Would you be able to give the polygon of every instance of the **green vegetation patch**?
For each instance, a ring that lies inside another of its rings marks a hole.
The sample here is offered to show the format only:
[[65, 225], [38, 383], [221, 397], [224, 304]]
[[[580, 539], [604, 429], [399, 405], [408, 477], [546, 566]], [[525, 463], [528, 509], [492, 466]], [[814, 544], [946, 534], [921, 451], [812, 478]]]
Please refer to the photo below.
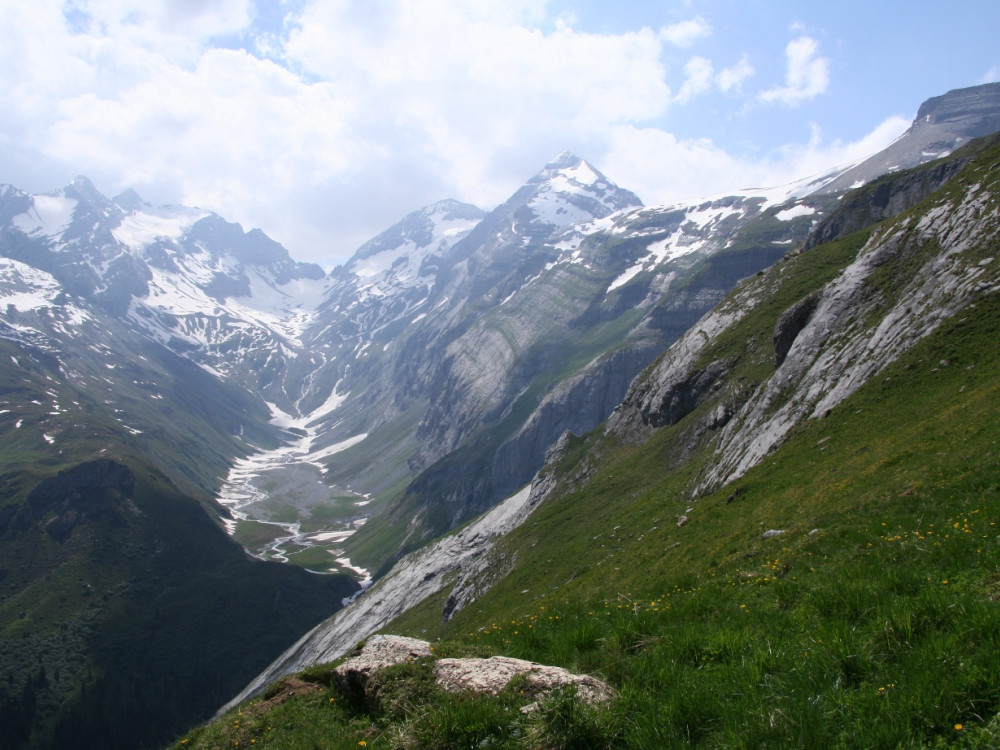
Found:
[[498, 750], [523, 750], [540, 748], [609, 747], [621, 744], [624, 727], [612, 708], [595, 709], [584, 704], [571, 688], [538, 700], [538, 710], [520, 710], [537, 701], [523, 681], [515, 678], [499, 696], [467, 692], [450, 695], [437, 686], [433, 676], [433, 659], [423, 659], [385, 669], [375, 675], [370, 691], [376, 699], [364, 701], [342, 692], [331, 683], [329, 666], [317, 667], [274, 684], [261, 698], [239, 707], [210, 725], [195, 730], [175, 745], [174, 749], [253, 747], [293, 750], [378, 748], [399, 750], [488, 748]]

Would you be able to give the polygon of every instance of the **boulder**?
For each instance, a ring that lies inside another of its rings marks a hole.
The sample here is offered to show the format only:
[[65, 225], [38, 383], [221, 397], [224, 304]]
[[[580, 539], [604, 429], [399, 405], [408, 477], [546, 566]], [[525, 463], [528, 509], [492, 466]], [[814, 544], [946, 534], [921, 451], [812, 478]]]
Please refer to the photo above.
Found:
[[367, 698], [368, 688], [372, 675], [380, 669], [432, 655], [429, 642], [418, 639], [389, 635], [375, 635], [370, 638], [347, 659], [333, 670], [334, 683], [346, 694], [359, 699]]
[[575, 686], [579, 698], [591, 705], [603, 705], [609, 702], [614, 693], [613, 688], [591, 676], [574, 674], [564, 669], [508, 657], [496, 656], [488, 658], [439, 659], [434, 666], [436, 683], [448, 692], [460, 692], [468, 690], [496, 695], [503, 691], [514, 677], [523, 676], [528, 692], [533, 696], [542, 696], [564, 687]]
[[[580, 699], [593, 706], [606, 705], [614, 694], [614, 690], [605, 683], [590, 676], [574, 674], [564, 669], [508, 657], [495, 656], [488, 658], [448, 658], [436, 660], [433, 670], [436, 683], [447, 692], [471, 691], [496, 695], [502, 692], [515, 677], [523, 677], [526, 693], [532, 698], [543, 697], [559, 689], [571, 686], [575, 688]], [[334, 684], [349, 696], [358, 700], [372, 701], [372, 677], [383, 668], [433, 655], [429, 643], [423, 640], [391, 635], [374, 635], [333, 671]], [[537, 704], [532, 703], [521, 711], [536, 710]]]

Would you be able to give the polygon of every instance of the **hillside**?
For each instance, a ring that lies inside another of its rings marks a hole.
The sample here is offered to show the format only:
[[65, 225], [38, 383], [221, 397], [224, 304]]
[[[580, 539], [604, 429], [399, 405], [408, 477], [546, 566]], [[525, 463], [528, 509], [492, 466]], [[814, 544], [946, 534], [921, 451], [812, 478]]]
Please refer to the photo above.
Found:
[[[1000, 458], [997, 454], [1000, 308], [1000, 145], [993, 139], [951, 158], [968, 159], [947, 184], [890, 217], [795, 253], [743, 283], [641, 375], [605, 426], [578, 438], [567, 434], [534, 481], [527, 521], [492, 543], [475, 565], [449, 570], [437, 592], [381, 629], [435, 640], [435, 654], [506, 654], [597, 675], [619, 693], [612, 711], [594, 712], [563, 696], [534, 714], [519, 714], [517, 686], [498, 698], [451, 699], [422, 684], [420, 665], [387, 673], [380, 703], [353, 704], [328, 684], [329, 669], [313, 664], [304, 677], [323, 690], [276, 705], [257, 703], [189, 736], [184, 748], [229, 745], [359, 747], [654, 747], [693, 744], [720, 746], [994, 746], [998, 738], [997, 588]], [[917, 173], [900, 172], [844, 200], [842, 212], [869, 210], [879, 189], [900, 195]], [[359, 600], [379, 599], [381, 582]]]
[[[247, 325], [247, 307], [225, 299], [253, 286], [270, 289], [280, 308], [279, 287], [320, 283], [315, 268], [293, 263], [277, 244], [203, 211], [173, 207], [153, 209], [131, 192], [109, 201], [82, 177], [61, 190], [35, 197], [4, 185], [0, 190], [0, 435], [0, 713], [4, 747], [133, 747], [161, 745], [212, 711], [308, 628], [337, 610], [358, 585], [346, 576], [317, 577], [297, 568], [254, 560], [224, 532], [217, 492], [232, 462], [250, 449], [275, 448], [285, 440], [246, 370], [258, 371], [259, 354], [283, 335], [258, 299], [259, 326]], [[200, 668], [213, 674], [209, 680], [193, 678]]]
[[[149, 205], [131, 190], [109, 199], [84, 177], [42, 195], [0, 185], [0, 665], [0, 712], [11, 745], [133, 746], [162, 743], [204, 718], [239, 690], [256, 695], [280, 675], [338, 657], [397, 618], [428, 618], [446, 636], [492, 601], [504, 612], [505, 576], [530, 592], [587, 578], [609, 530], [663, 515], [611, 496], [606, 529], [597, 509], [544, 524], [545, 537], [523, 536], [546, 512], [626, 471], [606, 463], [634, 455], [671, 470], [670, 491], [695, 529], [695, 499], [740, 483], [809, 423], [838, 406], [991, 287], [994, 270], [982, 240], [994, 234], [985, 141], [950, 151], [995, 121], [996, 86], [945, 93], [892, 149], [918, 169], [891, 173], [847, 195], [826, 189], [838, 175], [668, 205], [648, 206], [582, 158], [562, 152], [491, 212], [449, 199], [420, 209], [363, 245], [348, 263], [330, 273], [293, 260], [278, 242], [198, 207]], [[635, 557], [620, 586], [637, 591]], [[914, 226], [899, 223], [907, 210], [920, 212]], [[935, 191], [946, 203], [916, 207]], [[655, 486], [635, 467], [630, 482]], [[666, 459], [643, 453], [659, 443]]]

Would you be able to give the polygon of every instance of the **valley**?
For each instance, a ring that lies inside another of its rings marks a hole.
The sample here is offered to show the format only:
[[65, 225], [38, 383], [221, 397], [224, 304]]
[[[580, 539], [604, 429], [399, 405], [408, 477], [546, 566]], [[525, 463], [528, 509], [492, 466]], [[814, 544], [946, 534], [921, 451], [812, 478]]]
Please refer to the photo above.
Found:
[[334, 391], [333, 396], [314, 413], [298, 418], [282, 413], [272, 404], [270, 409], [278, 414], [270, 421], [288, 434], [288, 442], [278, 448], [256, 452], [235, 461], [219, 490], [216, 500], [228, 511], [229, 517], [223, 521], [226, 531], [259, 559], [295, 564], [315, 573], [341, 572], [357, 577], [363, 586], [371, 582], [369, 571], [353, 565], [343, 553], [342, 544], [364, 524], [368, 517], [365, 508], [371, 502], [366, 496], [323, 483], [324, 465], [321, 461], [367, 438], [364, 434], [318, 451], [311, 449], [317, 433], [311, 422], [334, 411], [341, 400]]
[[[507, 742], [493, 708], [521, 716], [516, 695], [470, 703], [484, 722], [447, 713], [465, 706], [401, 681], [419, 708], [345, 706], [323, 669], [382, 630], [434, 639], [443, 654], [519, 656], [599, 674], [621, 693], [614, 719], [582, 708], [569, 696], [559, 709], [593, 746], [653, 747], [688, 742], [799, 745], [832, 736], [849, 746], [890, 685], [903, 704], [885, 725], [885, 744], [933, 743], [951, 725], [975, 726], [985, 744], [1000, 708], [991, 655], [996, 481], [995, 340], [999, 225], [996, 138], [986, 124], [1000, 121], [1000, 83], [928, 99], [908, 132], [871, 159], [790, 184], [651, 207], [571, 151], [559, 154], [491, 211], [449, 199], [408, 214], [330, 272], [292, 259], [280, 243], [200, 208], [149, 205], [132, 190], [108, 199], [85, 176], [45, 195], [0, 186], [0, 675], [0, 708], [20, 747], [51, 747], [74, 735], [113, 747], [265, 744], [268, 719], [232, 732], [233, 718], [192, 731], [221, 707], [270, 695], [274, 681], [303, 670], [329, 704], [290, 703], [348, 743], [390, 746], [393, 735], [433, 744], [426, 721], [469, 730], [481, 746], [528, 747], [558, 711], [514, 721]], [[272, 746], [306, 742], [290, 728]]]

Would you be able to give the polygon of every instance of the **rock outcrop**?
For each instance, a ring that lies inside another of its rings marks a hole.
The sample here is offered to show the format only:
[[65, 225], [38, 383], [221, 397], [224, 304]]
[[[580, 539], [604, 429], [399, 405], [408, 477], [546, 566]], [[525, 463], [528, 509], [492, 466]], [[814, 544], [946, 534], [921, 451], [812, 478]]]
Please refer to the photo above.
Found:
[[[573, 687], [581, 700], [593, 706], [607, 705], [614, 695], [614, 690], [607, 684], [591, 676], [575, 674], [561, 668], [509, 657], [494, 656], [489, 658], [445, 658], [436, 660], [433, 669], [436, 684], [448, 692], [457, 693], [468, 691], [498, 695], [517, 677], [524, 677], [523, 691], [532, 698], [541, 698], [563, 688]], [[392, 635], [375, 635], [357, 649], [352, 656], [333, 670], [334, 682], [340, 689], [353, 698], [370, 702], [378, 701], [374, 678], [378, 671], [387, 667], [433, 656], [430, 644], [424, 640]], [[537, 703], [532, 703], [521, 709], [526, 712], [537, 708]]]
[[355, 699], [370, 699], [369, 687], [371, 679], [376, 672], [387, 667], [421, 658], [430, 658], [432, 654], [429, 643], [422, 640], [400, 636], [384, 635], [375, 635], [356, 649], [348, 659], [336, 667], [333, 671], [334, 682], [341, 691]]
[[776, 324], [773, 336], [773, 341], [775, 357], [775, 366], [779, 367], [784, 361], [795, 339], [806, 325], [814, 312], [819, 301], [819, 294], [810, 294], [786, 310], [781, 316]]
[[912, 168], [931, 159], [947, 155], [956, 148], [975, 138], [993, 133], [1000, 129], [1000, 83], [990, 83], [982, 85], [954, 90], [927, 100], [921, 105], [911, 127], [884, 150], [858, 165], [847, 170], [822, 188], [821, 192], [829, 194], [840, 192], [870, 181], [886, 173]]
[[[494, 656], [489, 658], [472, 658], [440, 659], [435, 663], [434, 672], [437, 684], [449, 692], [474, 691], [496, 695], [503, 691], [515, 677], [524, 677], [525, 692], [535, 697], [541, 697], [563, 688], [574, 687], [579, 697], [586, 703], [596, 706], [608, 704], [614, 695], [613, 688], [592, 676], [575, 674], [561, 668], [509, 657]], [[538, 704], [530, 704], [521, 710], [526, 711], [536, 708]]]

